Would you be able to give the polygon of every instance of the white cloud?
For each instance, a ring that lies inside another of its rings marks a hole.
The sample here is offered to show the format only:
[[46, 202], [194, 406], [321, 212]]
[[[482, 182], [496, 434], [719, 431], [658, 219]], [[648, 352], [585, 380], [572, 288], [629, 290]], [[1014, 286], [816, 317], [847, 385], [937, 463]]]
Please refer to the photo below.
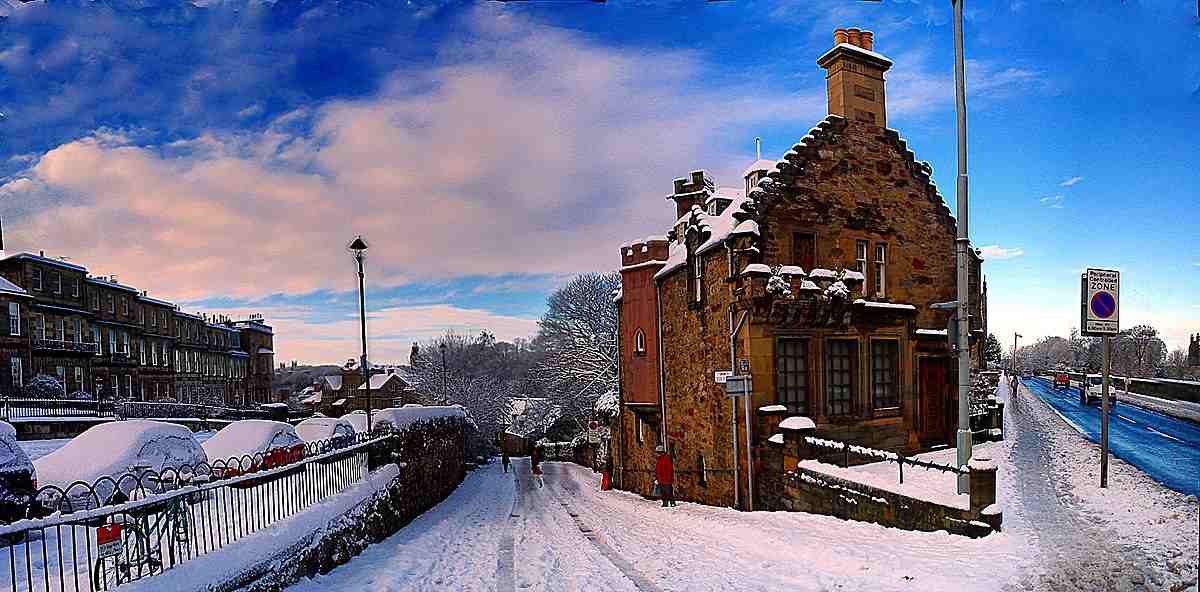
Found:
[[1022, 256], [1024, 253], [1022, 248], [1007, 248], [996, 245], [989, 245], [980, 247], [982, 254], [985, 259], [994, 261], [1010, 259]]
[[1039, 203], [1053, 209], [1062, 209], [1063, 207], [1064, 195], [1050, 195], [1040, 198], [1039, 199]]
[[1067, 179], [1066, 179], [1059, 183], [1059, 186], [1068, 187], [1072, 186], [1084, 180], [1084, 176], [1073, 176]]

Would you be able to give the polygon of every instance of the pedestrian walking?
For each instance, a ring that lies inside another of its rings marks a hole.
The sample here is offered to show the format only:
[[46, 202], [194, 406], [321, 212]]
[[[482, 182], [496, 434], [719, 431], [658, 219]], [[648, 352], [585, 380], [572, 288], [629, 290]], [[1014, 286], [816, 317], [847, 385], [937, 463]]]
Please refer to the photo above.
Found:
[[662, 507], [674, 506], [676, 505], [673, 494], [673, 462], [665, 446], [659, 446], [655, 449], [658, 454], [655, 470], [655, 475], [659, 486], [662, 503]]
[[539, 488], [544, 486], [543, 473], [540, 465], [541, 463], [541, 448], [535, 447], [531, 455], [531, 460], [533, 479]]
[[509, 472], [510, 460], [509, 456], [506, 451], [502, 451], [502, 463], [505, 474]]

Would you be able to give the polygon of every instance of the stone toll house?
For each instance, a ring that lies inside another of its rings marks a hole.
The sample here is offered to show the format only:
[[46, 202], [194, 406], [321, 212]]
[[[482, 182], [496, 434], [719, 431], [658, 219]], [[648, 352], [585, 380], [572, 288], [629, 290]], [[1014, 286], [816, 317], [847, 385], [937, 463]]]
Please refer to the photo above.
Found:
[[[816, 61], [826, 71], [830, 114], [777, 161], [758, 158], [745, 172], [741, 188], [720, 187], [703, 170], [674, 181], [675, 222], [665, 233], [621, 245], [621, 289], [618, 293], [621, 409], [613, 424], [615, 486], [648, 495], [653, 487], [654, 447], [665, 443], [675, 460], [677, 497], [709, 504], [748, 507], [750, 474], [759, 479], [769, 426], [790, 415], [813, 419], [818, 437], [909, 454], [953, 441], [957, 400], [956, 369], [946, 330], [951, 312], [929, 306], [955, 300], [955, 222], [931, 178], [932, 166], [917, 159], [897, 131], [886, 128], [884, 75], [893, 62], [874, 51], [872, 33], [838, 29], [834, 47]], [[970, 250], [972, 363], [980, 364], [986, 324], [986, 293], [978, 251]], [[714, 379], [715, 372], [731, 370], [752, 376], [750, 418]], [[750, 430], [752, 464], [746, 461], [746, 425]]]

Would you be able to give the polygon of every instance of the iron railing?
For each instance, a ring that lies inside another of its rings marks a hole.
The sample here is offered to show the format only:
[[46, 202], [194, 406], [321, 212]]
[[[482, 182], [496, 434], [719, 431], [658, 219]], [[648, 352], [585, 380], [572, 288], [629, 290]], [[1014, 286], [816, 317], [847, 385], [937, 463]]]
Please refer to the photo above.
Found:
[[106, 409], [100, 402], [93, 400], [23, 398], [1, 397], [0, 402], [0, 416], [6, 419], [33, 417], [99, 417], [112, 415], [111, 405]]
[[236, 408], [184, 403], [96, 400], [53, 399], [0, 397], [0, 419], [8, 420], [26, 418], [53, 417], [94, 417], [124, 419], [149, 418], [154, 419], [185, 419], [189, 418], [233, 420], [250, 419], [268, 419], [273, 416], [270, 412], [257, 408]]
[[148, 468], [87, 483], [78, 481], [64, 488], [52, 485], [41, 488], [22, 506], [26, 518], [0, 528], [0, 591], [38, 591], [76, 592], [105, 590], [157, 574], [232, 543], [287, 518], [363, 480], [380, 460], [371, 461], [399, 441], [395, 432], [379, 432], [317, 442], [287, 450], [154, 471]]
[[955, 466], [912, 458], [899, 453], [870, 448], [836, 441], [822, 439], [810, 436], [805, 438], [805, 442], [814, 447], [838, 452], [842, 454], [843, 467], [850, 467], [851, 453], [861, 457], [897, 463], [899, 471], [899, 481], [902, 485], [904, 481], [904, 466], [907, 465], [957, 474], [967, 474], [967, 470]]
[[69, 340], [65, 340], [34, 338], [32, 345], [34, 349], [40, 350], [70, 352], [85, 353], [89, 353], [94, 354], [99, 353], [99, 347], [97, 343], [93, 342], [78, 342]]

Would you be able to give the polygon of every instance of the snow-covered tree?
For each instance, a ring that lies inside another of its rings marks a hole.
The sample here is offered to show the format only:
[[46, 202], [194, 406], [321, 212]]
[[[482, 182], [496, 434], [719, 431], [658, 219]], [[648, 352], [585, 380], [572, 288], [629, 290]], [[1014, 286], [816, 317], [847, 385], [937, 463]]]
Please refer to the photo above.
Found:
[[66, 395], [65, 389], [61, 382], [55, 377], [47, 374], [38, 374], [32, 378], [28, 384], [24, 387], [24, 393], [26, 397], [36, 399], [64, 399]]
[[994, 334], [989, 334], [985, 345], [984, 354], [985, 361], [991, 364], [1000, 365], [1003, 357], [1003, 349], [999, 341]]
[[537, 340], [543, 349], [546, 358], [536, 370], [548, 396], [562, 411], [565, 418], [573, 420], [582, 430], [595, 415], [597, 402], [603, 394], [617, 390], [618, 351], [617, 340], [618, 329], [617, 310], [611, 295], [620, 285], [619, 274], [591, 274], [577, 276], [550, 296], [547, 311], [540, 322]]

